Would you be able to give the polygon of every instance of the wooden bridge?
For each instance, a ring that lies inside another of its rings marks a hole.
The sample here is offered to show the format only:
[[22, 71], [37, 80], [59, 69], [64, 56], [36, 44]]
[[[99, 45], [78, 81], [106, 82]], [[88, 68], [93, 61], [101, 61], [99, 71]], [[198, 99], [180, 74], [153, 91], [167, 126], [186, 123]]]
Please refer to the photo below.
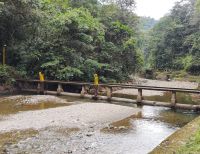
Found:
[[[105, 94], [103, 95], [99, 95], [97, 98], [101, 100], [116, 101], [131, 103], [134, 103], [138, 105], [142, 105], [161, 106], [168, 107], [176, 109], [185, 109], [199, 111], [200, 109], [200, 105], [187, 104], [183, 104], [177, 103], [177, 99], [176, 96], [177, 92], [187, 93], [200, 94], [200, 90], [191, 89], [177, 88], [161, 87], [149, 86], [145, 86], [134, 84], [99, 84], [99, 87], [101, 87], [105, 88]], [[17, 81], [17, 85], [20, 90], [28, 92], [37, 92], [38, 94], [42, 94], [61, 95], [72, 96], [84, 98], [91, 98], [95, 97], [93, 95], [89, 95], [87, 91], [89, 87], [94, 87], [94, 83], [76, 82], [70, 82], [58, 81], [46, 80], [41, 82], [40, 80], [21, 80], [19, 79], [15, 81]], [[171, 92], [171, 102], [161, 102], [144, 100], [143, 98], [142, 91], [145, 90], [151, 90], [156, 91]], [[137, 98], [136, 100], [122, 98], [116, 97], [112, 97], [113, 89], [115, 88], [123, 88], [138, 89], [138, 93]], [[79, 93], [74, 93], [64, 92], [63, 87], [63, 86], [67, 86], [65, 85], [72, 86], [77, 86], [81, 87], [81, 92]], [[48, 87], [49, 84], [56, 84], [57, 86], [57, 90], [55, 91], [49, 90]]]

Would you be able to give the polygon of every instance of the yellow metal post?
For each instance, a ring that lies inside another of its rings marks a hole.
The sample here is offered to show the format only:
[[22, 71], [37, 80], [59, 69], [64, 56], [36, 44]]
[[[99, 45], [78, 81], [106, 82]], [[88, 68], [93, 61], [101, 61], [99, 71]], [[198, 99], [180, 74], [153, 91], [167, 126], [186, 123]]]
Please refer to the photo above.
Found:
[[6, 63], [6, 45], [4, 45], [3, 50], [3, 58], [2, 56], [3, 60], [3, 65], [7, 64]]
[[97, 99], [98, 94], [99, 82], [99, 78], [97, 74], [94, 74], [94, 85], [95, 91], [94, 98]]
[[39, 77], [40, 81], [42, 81], [43, 83], [44, 79], [44, 74], [41, 72], [39, 72]]
[[97, 86], [99, 85], [99, 78], [97, 74], [94, 74], [94, 85]]

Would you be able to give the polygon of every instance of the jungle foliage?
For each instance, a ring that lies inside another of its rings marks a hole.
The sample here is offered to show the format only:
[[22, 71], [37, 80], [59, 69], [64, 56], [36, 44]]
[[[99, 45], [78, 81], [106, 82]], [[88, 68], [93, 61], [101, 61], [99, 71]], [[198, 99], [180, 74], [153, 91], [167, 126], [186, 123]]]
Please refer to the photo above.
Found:
[[38, 72], [43, 70], [47, 79], [69, 80], [82, 81], [92, 81], [94, 73], [98, 73], [102, 82], [112, 82], [126, 80], [132, 74], [140, 72], [143, 68], [143, 62], [146, 68], [154, 68], [162, 71], [165, 70], [175, 71], [179, 70], [186, 71], [194, 75], [200, 75], [200, 0], [182, 0], [176, 3], [170, 13], [158, 21], [148, 17], [139, 17], [134, 14], [135, 0], [0, 0], [0, 43], [1, 51], [4, 44], [7, 44], [7, 64], [13, 69], [25, 76], [31, 78], [38, 78]]
[[137, 28], [138, 18], [129, 8], [134, 6], [134, 0], [105, 1], [101, 2], [97, 0], [3, 0], [0, 4], [0, 46], [7, 45], [7, 59], [8, 65], [12, 66], [19, 71], [31, 78], [37, 78], [39, 70], [44, 72], [47, 79], [91, 81], [94, 73], [100, 74], [102, 82], [118, 81], [126, 79], [131, 74], [140, 70], [143, 64], [142, 54], [137, 45]]
[[161, 70], [168, 70], [172, 71], [179, 70], [184, 70], [194, 75], [200, 75], [200, 0], [182, 0], [177, 2], [169, 14], [162, 18], [153, 28], [148, 34], [149, 39], [147, 45], [145, 49], [147, 51], [145, 54], [145, 58], [147, 62], [148, 67], [150, 67]]

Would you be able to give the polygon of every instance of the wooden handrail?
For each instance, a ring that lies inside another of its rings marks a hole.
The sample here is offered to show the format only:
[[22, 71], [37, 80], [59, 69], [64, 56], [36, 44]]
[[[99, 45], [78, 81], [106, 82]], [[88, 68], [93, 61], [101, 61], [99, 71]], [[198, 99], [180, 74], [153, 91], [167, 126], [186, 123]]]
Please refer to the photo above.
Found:
[[[147, 90], [162, 91], [167, 91], [171, 92], [175, 91], [176, 92], [180, 92], [193, 93], [200, 94], [200, 90], [192, 89], [181, 88], [165, 87], [148, 86], [137, 85], [135, 84], [99, 84], [99, 86], [110, 87], [118, 87], [122, 88], [139, 89]], [[61, 84], [65, 85], [64, 84], [72, 85], [89, 86], [94, 86], [94, 84], [89, 82], [74, 82], [70, 81], [68, 82], [64, 81], [50, 80], [46, 80], [42, 82], [47, 83], [57, 83]], [[34, 82], [38, 83], [42, 81], [38, 80], [28, 80], [20, 79], [16, 79], [16, 81], [21, 82]]]

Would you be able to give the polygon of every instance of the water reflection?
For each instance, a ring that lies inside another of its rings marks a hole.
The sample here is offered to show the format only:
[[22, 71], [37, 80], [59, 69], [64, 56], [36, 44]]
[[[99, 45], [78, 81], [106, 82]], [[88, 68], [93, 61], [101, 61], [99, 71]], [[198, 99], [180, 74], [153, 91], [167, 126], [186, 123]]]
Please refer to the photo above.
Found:
[[[32, 98], [29, 98], [29, 96], [16, 96], [16, 98], [10, 97], [12, 98], [8, 97], [0, 99], [0, 116], [3, 115], [13, 114], [17, 113], [21, 111], [38, 110], [40, 110], [45, 109], [58, 107], [71, 105], [71, 103], [66, 103], [63, 102], [59, 103], [54, 101], [56, 100], [44, 100], [40, 102], [37, 102], [38, 100], [37, 101], [36, 99], [36, 103], [32, 102]], [[30, 100], [31, 103], [26, 103]]]
[[[106, 134], [110, 133], [110, 138], [106, 137], [103, 142], [108, 144], [106, 149], [112, 150], [113, 148], [114, 152], [112, 153], [120, 153], [120, 151], [127, 154], [132, 153], [142, 154], [147, 153], [154, 149], [158, 145], [166, 138], [178, 129], [197, 117], [197, 113], [180, 111], [174, 111], [170, 109], [162, 107], [141, 106], [142, 111], [139, 116], [134, 117], [134, 116], [127, 119], [122, 120], [118, 122], [113, 123], [113, 129], [104, 129], [102, 132]], [[118, 131], [120, 127], [125, 129]], [[121, 126], [128, 126], [129, 127], [123, 127]]]
[[[198, 104], [200, 103], [197, 96], [197, 98], [193, 97], [197, 95], [193, 94], [193, 95], [187, 93], [183, 93], [177, 92], [177, 103], [188, 104]], [[170, 102], [171, 100], [171, 92], [164, 92], [164, 95], [162, 96], [144, 96], [144, 99], [149, 100], [155, 101], [166, 102]]]
[[143, 119], [150, 120], [158, 121], [159, 122], [163, 122], [170, 125], [170, 126], [175, 127], [181, 127], [183, 126], [192, 120], [196, 117], [197, 117], [198, 113], [190, 111], [178, 110], [175, 111], [168, 108], [160, 107], [143, 106], [142, 111]]

